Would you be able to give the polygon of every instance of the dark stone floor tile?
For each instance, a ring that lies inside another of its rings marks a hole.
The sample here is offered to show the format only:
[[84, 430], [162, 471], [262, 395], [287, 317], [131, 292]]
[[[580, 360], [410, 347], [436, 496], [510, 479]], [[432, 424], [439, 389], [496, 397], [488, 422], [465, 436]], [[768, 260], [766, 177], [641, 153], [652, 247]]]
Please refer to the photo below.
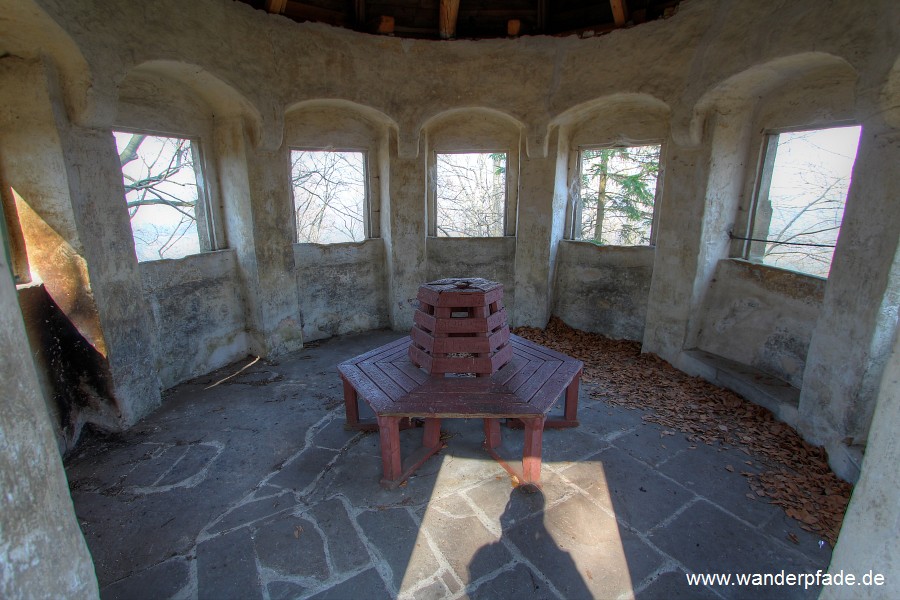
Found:
[[307, 449], [300, 455], [283, 466], [279, 472], [268, 480], [269, 484], [297, 491], [302, 491], [320, 475], [327, 465], [336, 455], [336, 451], [312, 447]]
[[[790, 573], [814, 572], [818, 567], [801, 553], [783, 549], [768, 536], [747, 526], [708, 502], [700, 501], [690, 507], [665, 528], [653, 532], [649, 539], [661, 549], [681, 562], [695, 573], [778, 573], [784, 570]], [[728, 598], [763, 597], [800, 598], [815, 598], [819, 590], [807, 590], [792, 588], [737, 586], [716, 586], [716, 591]]]
[[246, 528], [211, 539], [198, 545], [197, 556], [198, 598], [214, 600], [262, 598], [262, 591], [256, 565], [256, 560], [250, 531]]
[[582, 495], [578, 494], [515, 525], [504, 534], [532, 564], [538, 566], [565, 598], [614, 598], [631, 590], [639, 582], [662, 564], [662, 558], [635, 535], [619, 527], [617, 522]]
[[562, 475], [587, 492], [598, 502], [638, 531], [645, 532], [669, 517], [694, 497], [693, 493], [659, 474], [654, 469], [635, 459], [619, 448], [613, 447], [585, 461], [577, 463], [562, 471]]
[[370, 558], [367, 551], [342, 503], [337, 500], [329, 500], [317, 504], [309, 509], [306, 516], [315, 520], [317, 526], [324, 533], [331, 559], [338, 573], [357, 569], [370, 563]]
[[[378, 484], [382, 474], [379, 435], [343, 431], [342, 389], [336, 364], [402, 335], [393, 331], [335, 338], [248, 370], [243, 382], [202, 389], [237, 369], [223, 371], [170, 390], [161, 408], [126, 433], [91, 437], [65, 462], [76, 513], [92, 555], [104, 598], [171, 597], [197, 586], [199, 599], [271, 597], [386, 598], [405, 591], [417, 599], [462, 594], [475, 598], [552, 598], [542, 572], [568, 597], [626, 595], [669, 560], [630, 531], [648, 532], [651, 542], [695, 573], [740, 572], [826, 568], [831, 550], [766, 501], [746, 498], [750, 488], [740, 471], [758, 469], [744, 453], [699, 444], [691, 451], [680, 434], [660, 436], [661, 427], [641, 421], [645, 411], [623, 409], [590, 397], [592, 383], [581, 386], [578, 428], [546, 432], [541, 494], [526, 494], [482, 448], [483, 430], [481, 419], [444, 420], [442, 428], [447, 445], [400, 488], [386, 491]], [[680, 571], [674, 570], [651, 581], [638, 598], [704, 597], [702, 589], [684, 591]], [[811, 597], [794, 588], [743, 588], [731, 586], [717, 590], [723, 597]], [[504, 428], [502, 453], [514, 466], [521, 458], [523, 432]], [[421, 446], [422, 428], [401, 432], [404, 456]], [[536, 570], [515, 561], [524, 554]], [[295, 458], [309, 437], [313, 444]]]
[[419, 527], [405, 508], [365, 511], [356, 518], [365, 535], [368, 543], [382, 557], [392, 573], [392, 582], [395, 589], [401, 591], [437, 573], [441, 569], [426, 540], [419, 535]]
[[182, 558], [176, 558], [149, 568], [101, 589], [99, 594], [103, 600], [152, 600], [171, 597], [184, 588], [189, 584], [190, 568], [188, 561]]
[[683, 434], [654, 425], [645, 424], [645, 425], [627, 433], [615, 439], [612, 444], [638, 459], [655, 467], [677, 455], [680, 451], [685, 450], [692, 445]]
[[304, 595], [307, 589], [303, 586], [296, 583], [285, 581], [275, 581], [268, 584], [267, 591], [270, 600], [293, 600]]
[[789, 517], [781, 510], [772, 515], [772, 519], [761, 526], [761, 531], [783, 542], [790, 547], [801, 552], [815, 564], [820, 564], [824, 570], [831, 563], [832, 549], [829, 543], [819, 535], [803, 530], [797, 520]]
[[331, 577], [326, 560], [324, 540], [310, 520], [287, 513], [262, 526], [253, 528], [253, 538], [259, 565], [282, 575], [304, 577], [325, 580]]
[[[247, 502], [231, 509], [226, 513], [222, 515], [220, 520], [206, 530], [207, 534], [213, 535], [239, 527], [246, 526], [275, 516], [293, 507], [294, 503], [292, 495], [288, 491], [281, 490], [275, 496]], [[271, 488], [275, 491], [279, 488]]]
[[388, 600], [392, 598], [374, 567], [365, 571], [345, 581], [319, 593], [312, 595], [308, 600], [343, 600], [356, 599], [377, 600]]
[[519, 564], [512, 569], [501, 572], [495, 577], [485, 581], [475, 589], [467, 591], [467, 597], [472, 600], [501, 600], [510, 599], [549, 600], [558, 598], [548, 586], [525, 565]]
[[772, 519], [781, 509], [755, 497], [751, 499], [747, 496], [752, 493], [746, 477], [740, 474], [744, 471], [759, 472], [757, 467], [745, 463], [751, 458], [737, 449], [722, 449], [704, 444], [697, 444], [696, 449], [685, 450], [661, 465], [659, 470], [713, 503], [726, 508], [730, 512], [754, 525], [759, 525]]
[[576, 461], [588, 457], [609, 446], [598, 434], [590, 431], [587, 427], [572, 429], [545, 430], [543, 437], [542, 458], [544, 462], [559, 463]]
[[[479, 579], [500, 565], [508, 563], [513, 557], [508, 550], [499, 542], [499, 538], [493, 534], [474, 516], [449, 516], [445, 513], [435, 509], [426, 511], [422, 524], [430, 533], [437, 546], [447, 559], [451, 567], [459, 578], [466, 583]], [[481, 558], [477, 563], [472, 560], [476, 554]]]
[[685, 572], [679, 570], [662, 574], [635, 596], [637, 600], [717, 600], [721, 597], [703, 585], [689, 585]]
[[507, 529], [519, 521], [544, 510], [547, 505], [556, 501], [570, 491], [559, 477], [544, 469], [542, 476], [542, 493], [529, 493], [526, 487], [513, 488], [504, 471], [502, 475], [487, 480], [475, 487], [466, 491], [465, 495], [471, 499], [490, 520]]

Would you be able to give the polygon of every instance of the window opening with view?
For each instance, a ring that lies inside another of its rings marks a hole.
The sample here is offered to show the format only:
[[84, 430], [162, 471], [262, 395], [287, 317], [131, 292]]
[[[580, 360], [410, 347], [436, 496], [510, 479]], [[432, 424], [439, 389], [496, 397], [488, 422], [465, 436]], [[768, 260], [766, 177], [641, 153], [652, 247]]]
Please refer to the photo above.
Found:
[[767, 135], [751, 235], [747, 248], [747, 258], [770, 265], [824, 277], [828, 276], [838, 235], [841, 225], [861, 128], [857, 126], [778, 133]]
[[366, 157], [363, 152], [343, 151], [291, 150], [291, 177], [297, 238], [300, 243], [326, 244], [361, 241], [366, 237], [365, 217], [367, 192], [366, 177]]
[[203, 222], [198, 229], [198, 216], [201, 220], [205, 216], [204, 191], [198, 149], [195, 143], [188, 139], [123, 132], [113, 132], [119, 155], [136, 254], [139, 261], [180, 258], [208, 248], [209, 243], [202, 243], [201, 234], [207, 230]]
[[578, 197], [574, 217], [573, 237], [601, 245], [634, 246], [649, 245], [653, 243], [653, 224], [660, 164], [661, 145], [643, 145], [627, 147], [584, 148], [579, 152]]
[[436, 155], [435, 168], [435, 205], [436, 235], [446, 237], [499, 237], [504, 235], [506, 223], [507, 189], [507, 153], [449, 153]]

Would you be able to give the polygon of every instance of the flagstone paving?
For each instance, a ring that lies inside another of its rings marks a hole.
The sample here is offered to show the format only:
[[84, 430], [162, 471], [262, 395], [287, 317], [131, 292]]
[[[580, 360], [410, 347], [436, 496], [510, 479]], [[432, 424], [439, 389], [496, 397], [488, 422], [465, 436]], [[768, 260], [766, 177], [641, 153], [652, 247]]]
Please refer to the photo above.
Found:
[[[827, 569], [831, 548], [797, 526], [779, 508], [754, 497], [741, 473], [758, 468], [736, 449], [690, 444], [683, 436], [642, 421], [642, 411], [610, 406], [589, 397], [590, 385], [582, 386], [579, 428], [544, 432], [542, 491], [515, 489], [505, 471], [481, 449], [482, 428], [480, 420], [445, 421], [442, 425], [447, 446], [397, 491], [380, 488], [381, 465], [378, 435], [344, 431], [341, 384], [335, 367], [339, 362], [399, 337], [400, 333], [381, 331], [332, 339], [273, 362], [262, 361], [213, 388], [208, 386], [241, 368], [248, 360], [167, 391], [162, 407], [125, 434], [90, 436], [66, 465], [76, 513], [93, 556], [103, 598], [319, 599], [394, 598], [816, 598], [819, 588], [728, 585], [689, 587], [685, 574], [811, 572]], [[505, 455], [521, 455], [522, 431], [503, 429]], [[422, 429], [400, 432], [405, 453], [420, 445]]]

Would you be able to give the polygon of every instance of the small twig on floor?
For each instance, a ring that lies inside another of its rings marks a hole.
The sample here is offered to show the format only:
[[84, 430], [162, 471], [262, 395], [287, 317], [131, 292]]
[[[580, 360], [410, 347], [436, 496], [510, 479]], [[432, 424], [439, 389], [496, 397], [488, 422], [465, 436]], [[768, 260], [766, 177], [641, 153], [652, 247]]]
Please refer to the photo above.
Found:
[[246, 365], [236, 372], [204, 388], [204, 391], [212, 388], [217, 386], [226, 381], [238, 375], [248, 368], [253, 365], [260, 360], [260, 357], [256, 357], [253, 361]]

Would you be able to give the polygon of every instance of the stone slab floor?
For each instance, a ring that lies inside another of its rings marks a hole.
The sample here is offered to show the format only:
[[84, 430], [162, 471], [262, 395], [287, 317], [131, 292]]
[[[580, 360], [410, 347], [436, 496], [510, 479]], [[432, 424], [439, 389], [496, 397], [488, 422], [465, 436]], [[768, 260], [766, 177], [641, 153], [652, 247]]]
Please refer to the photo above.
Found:
[[[382, 331], [333, 339], [271, 363], [261, 361], [221, 385], [204, 389], [246, 364], [241, 363], [180, 386], [167, 393], [162, 407], [125, 434], [90, 438], [66, 464], [76, 513], [92, 554], [104, 598], [271, 598], [491, 598], [815, 598], [819, 589], [729, 585], [687, 587], [685, 573], [796, 573], [828, 568], [830, 547], [802, 530], [778, 508], [753, 497], [741, 471], [757, 469], [737, 450], [691, 444], [682, 436], [642, 422], [642, 412], [609, 406], [588, 396], [589, 389], [582, 387], [579, 428], [545, 432], [542, 493], [514, 489], [504, 470], [483, 452], [480, 420], [444, 421], [446, 447], [398, 491], [381, 490], [378, 435], [344, 431], [342, 394], [336, 363], [399, 337], [397, 333]], [[521, 450], [522, 432], [503, 428], [504, 450], [511, 458]], [[421, 443], [421, 428], [400, 433], [407, 452]]]

